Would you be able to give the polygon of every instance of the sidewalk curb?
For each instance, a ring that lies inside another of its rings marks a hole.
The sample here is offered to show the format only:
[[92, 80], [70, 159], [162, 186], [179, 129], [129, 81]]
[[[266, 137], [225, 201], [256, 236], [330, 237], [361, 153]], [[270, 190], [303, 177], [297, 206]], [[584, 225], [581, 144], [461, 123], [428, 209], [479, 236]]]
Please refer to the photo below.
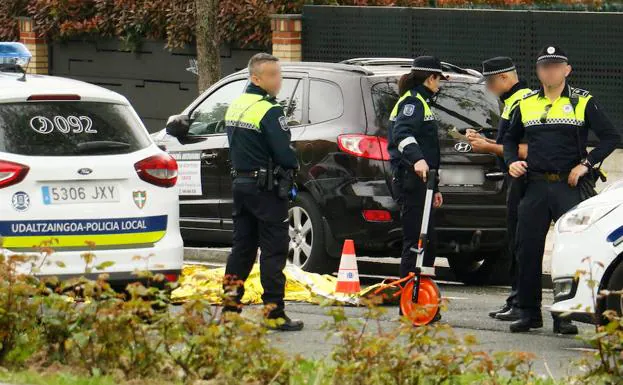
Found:
[[188, 247], [184, 247], [184, 262], [197, 262], [206, 263], [225, 264], [232, 249], [229, 248], [206, 248]]

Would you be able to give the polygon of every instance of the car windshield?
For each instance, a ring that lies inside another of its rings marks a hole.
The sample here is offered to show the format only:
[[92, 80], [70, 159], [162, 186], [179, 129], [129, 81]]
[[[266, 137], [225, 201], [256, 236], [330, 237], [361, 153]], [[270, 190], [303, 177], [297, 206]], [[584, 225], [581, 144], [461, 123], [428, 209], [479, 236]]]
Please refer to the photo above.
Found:
[[[449, 130], [455, 127], [459, 129], [472, 128], [487, 128], [496, 127], [499, 117], [500, 106], [498, 100], [492, 95], [486, 91], [483, 85], [479, 84], [456, 82], [444, 82], [440, 91], [431, 105], [436, 115], [441, 129]], [[393, 108], [399, 97], [398, 93], [397, 78], [386, 78], [381, 81], [375, 83], [371, 89], [375, 113], [375, 124], [385, 134], [389, 126], [389, 117]]]
[[24, 102], [0, 104], [0, 152], [33, 156], [86, 156], [96, 154], [122, 154], [134, 152], [147, 147], [151, 142], [147, 133], [128, 106], [119, 104], [96, 102]]

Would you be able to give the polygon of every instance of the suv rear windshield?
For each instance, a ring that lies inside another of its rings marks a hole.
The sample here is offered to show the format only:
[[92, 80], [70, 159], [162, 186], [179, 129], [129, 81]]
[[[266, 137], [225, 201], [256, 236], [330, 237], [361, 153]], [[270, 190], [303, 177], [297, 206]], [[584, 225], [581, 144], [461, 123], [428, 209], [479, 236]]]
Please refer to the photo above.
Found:
[[0, 152], [34, 156], [85, 156], [97, 154], [124, 154], [143, 149], [150, 145], [150, 138], [129, 108], [125, 105], [99, 102], [25, 102], [0, 104]]
[[[459, 129], [483, 127], [485, 128], [496, 127], [499, 117], [500, 105], [498, 100], [491, 94], [486, 91], [483, 85], [479, 84], [455, 82], [444, 82], [440, 91], [431, 105], [437, 117], [441, 130], [455, 128]], [[389, 117], [394, 106], [398, 99], [398, 92], [397, 79], [388, 78], [374, 84], [371, 89], [375, 113], [375, 125], [380, 128], [382, 132], [386, 133], [389, 126]]]

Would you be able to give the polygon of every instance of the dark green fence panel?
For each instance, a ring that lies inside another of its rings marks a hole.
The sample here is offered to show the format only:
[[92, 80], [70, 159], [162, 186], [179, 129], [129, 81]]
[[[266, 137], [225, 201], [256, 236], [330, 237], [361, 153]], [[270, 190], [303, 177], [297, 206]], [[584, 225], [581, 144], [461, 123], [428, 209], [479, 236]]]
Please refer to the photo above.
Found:
[[623, 13], [479, 10], [416, 8], [305, 6], [303, 13], [303, 57], [305, 61], [323, 61], [334, 62], [356, 57], [414, 57], [420, 54], [433, 54], [444, 60], [461, 66], [479, 69], [481, 60], [498, 55], [510, 56], [516, 61], [520, 75], [533, 87], [538, 86], [534, 70], [535, 56], [541, 47], [547, 44], [559, 45], [568, 52], [574, 70], [570, 82], [576, 86], [590, 90], [600, 101], [619, 127], [623, 126], [623, 103], [620, 99], [623, 89]]

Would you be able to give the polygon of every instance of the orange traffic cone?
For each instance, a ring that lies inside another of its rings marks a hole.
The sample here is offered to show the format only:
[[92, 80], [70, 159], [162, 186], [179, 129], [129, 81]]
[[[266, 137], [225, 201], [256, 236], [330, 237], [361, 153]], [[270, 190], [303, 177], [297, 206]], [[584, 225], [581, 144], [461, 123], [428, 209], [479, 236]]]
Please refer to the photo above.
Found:
[[338, 278], [336, 288], [336, 293], [353, 294], [360, 292], [360, 284], [357, 265], [354, 244], [353, 240], [347, 239], [344, 243], [338, 274]]

